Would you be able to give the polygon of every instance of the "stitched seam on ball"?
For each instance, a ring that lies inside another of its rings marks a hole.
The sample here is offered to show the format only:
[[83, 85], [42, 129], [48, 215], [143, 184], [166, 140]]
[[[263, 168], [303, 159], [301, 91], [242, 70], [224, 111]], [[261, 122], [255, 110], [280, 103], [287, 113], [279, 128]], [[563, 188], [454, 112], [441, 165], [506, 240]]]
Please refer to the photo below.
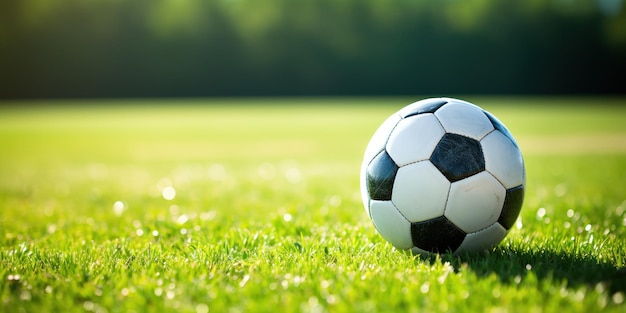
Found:
[[447, 209], [447, 205], [450, 198], [450, 195], [452, 183], [450, 183], [448, 187], [447, 193], [446, 196], [446, 201], [445, 199], [443, 214], [441, 215], [445, 216]]
[[[401, 168], [406, 167], [406, 166], [415, 164], [420, 163], [425, 161], [429, 161], [430, 162], [429, 158], [425, 158], [427, 159], [417, 160], [419, 161], [414, 161], [398, 167], [399, 168]], [[432, 162], [431, 163], [432, 165]]]
[[[495, 225], [495, 224], [499, 224], [498, 221], [495, 222], [489, 225], [474, 232], [468, 233], [467, 234], [467, 235], [474, 234], [478, 233], [491, 227]], [[501, 224], [500, 226], [502, 226]]]
[[[505, 192], [509, 189], [505, 185], [497, 176], [486, 168], [485, 169], [484, 171], [491, 175], [494, 179], [496, 179], [505, 190]], [[514, 186], [513, 188], [515, 188]]]
[[383, 145], [381, 150], [379, 151], [368, 161], [367, 166], [369, 166], [373, 160], [374, 159], [382, 152], [385, 151], [387, 151], [386, 147], [391, 136], [391, 135], [396, 128], [400, 121], [401, 121], [405, 118], [403, 118], [396, 113], [395, 113], [391, 116], [396, 115], [401, 118], [395, 123], [393, 127], [388, 133], [386, 137]]
[[[444, 135], [449, 132], [447, 130], [441, 122], [437, 115], [433, 113], [431, 113], [436, 119], [437, 121], [444, 131]], [[438, 109], [440, 109], [444, 107], [447, 103], [445, 104]], [[449, 101], [448, 103], [450, 103]]]
[[[396, 115], [401, 118], [394, 124], [394, 125], [387, 135], [383, 146], [383, 150], [388, 152], [389, 153], [387, 149], [387, 145], [391, 136], [398, 125], [404, 118], [398, 114], [397, 113], [393, 114]], [[396, 162], [392, 157], [392, 159], [395, 164]]]
[[[413, 164], [414, 164], [425, 161], [430, 161], [430, 157], [431, 157], [433, 152], [437, 145], [435, 145], [435, 147], [429, 156], [423, 159], [411, 162], [401, 166], [398, 167], [400, 168]], [[441, 127], [444, 131], [444, 133], [439, 140], [441, 140], [446, 133], [448, 133], [441, 123], [441, 122], [438, 118], [434, 113], [424, 113], [424, 115], [425, 115], [429, 114], [434, 116], [437, 122]], [[394, 128], [395, 130], [395, 127], [399, 124], [398, 122]], [[393, 131], [393, 129], [391, 133], [390, 131], [390, 135]], [[406, 118], [402, 118], [401, 120], [404, 119]], [[446, 105], [444, 103], [444, 105], [442, 107]]]
[[[480, 142], [486, 137], [490, 134], [494, 132], [495, 131], [499, 131], [494, 127], [493, 129], [484, 135], [479, 139], [477, 140]], [[482, 144], [481, 142], [481, 146], [482, 148]], [[493, 128], [493, 125], [492, 126]]]
[[392, 200], [389, 200], [389, 201], [399, 214], [410, 224], [413, 223], [401, 212], [403, 211], [400, 211]]

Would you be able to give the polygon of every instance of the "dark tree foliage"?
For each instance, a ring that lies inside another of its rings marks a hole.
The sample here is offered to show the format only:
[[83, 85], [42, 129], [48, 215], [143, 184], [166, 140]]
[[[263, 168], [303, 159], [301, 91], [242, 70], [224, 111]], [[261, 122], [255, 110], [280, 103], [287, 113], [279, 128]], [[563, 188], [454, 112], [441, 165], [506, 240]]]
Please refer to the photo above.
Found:
[[142, 0], [127, 1], [117, 0], [75, 1], [71, 0], [9, 0], [0, 2], [0, 98], [86, 97], [233, 96], [287, 95], [503, 94], [625, 93], [620, 74], [626, 72], [626, 13], [621, 0], [532, 1], [464, 0], [433, 1], [415, 0]]

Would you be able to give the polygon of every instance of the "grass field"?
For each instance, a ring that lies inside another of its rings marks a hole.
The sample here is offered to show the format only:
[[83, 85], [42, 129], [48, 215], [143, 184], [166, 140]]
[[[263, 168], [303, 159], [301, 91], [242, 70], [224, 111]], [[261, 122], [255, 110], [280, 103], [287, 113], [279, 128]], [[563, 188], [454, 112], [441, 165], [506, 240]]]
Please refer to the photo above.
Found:
[[255, 99], [123, 101], [4, 103], [0, 108], [0, 311], [5, 312], [486, 312], [625, 312], [626, 300], [626, 100], [587, 98], [468, 98], [498, 116], [514, 134], [525, 156], [528, 186], [520, 220], [502, 243], [490, 253], [453, 256], [415, 257], [394, 249], [377, 234], [360, 203], [358, 174], [363, 150], [374, 130], [390, 114], [416, 99]]

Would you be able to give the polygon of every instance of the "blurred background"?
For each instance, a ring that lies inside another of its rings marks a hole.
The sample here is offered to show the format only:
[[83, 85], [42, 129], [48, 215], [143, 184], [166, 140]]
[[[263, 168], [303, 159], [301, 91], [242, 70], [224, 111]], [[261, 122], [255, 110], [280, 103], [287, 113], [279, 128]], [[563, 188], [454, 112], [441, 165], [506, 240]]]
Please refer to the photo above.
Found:
[[626, 65], [626, 11], [623, 0], [535, 0], [513, 1], [487, 0], [108, 0], [1, 0], [0, 5], [0, 99], [45, 98], [265, 96], [331, 95], [486, 94], [625, 94]]

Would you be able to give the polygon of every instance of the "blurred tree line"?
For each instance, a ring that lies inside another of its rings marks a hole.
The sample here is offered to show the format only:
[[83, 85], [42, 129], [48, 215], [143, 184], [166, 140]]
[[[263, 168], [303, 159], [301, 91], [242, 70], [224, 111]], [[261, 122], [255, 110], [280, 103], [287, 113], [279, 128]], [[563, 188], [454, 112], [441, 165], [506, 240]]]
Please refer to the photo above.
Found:
[[79, 97], [109, 97], [307, 95], [353, 95], [495, 93], [506, 94], [625, 93], [624, 74], [626, 70], [626, 12], [622, 0], [334, 0], [3, 0], [0, 4], [0, 98]]

